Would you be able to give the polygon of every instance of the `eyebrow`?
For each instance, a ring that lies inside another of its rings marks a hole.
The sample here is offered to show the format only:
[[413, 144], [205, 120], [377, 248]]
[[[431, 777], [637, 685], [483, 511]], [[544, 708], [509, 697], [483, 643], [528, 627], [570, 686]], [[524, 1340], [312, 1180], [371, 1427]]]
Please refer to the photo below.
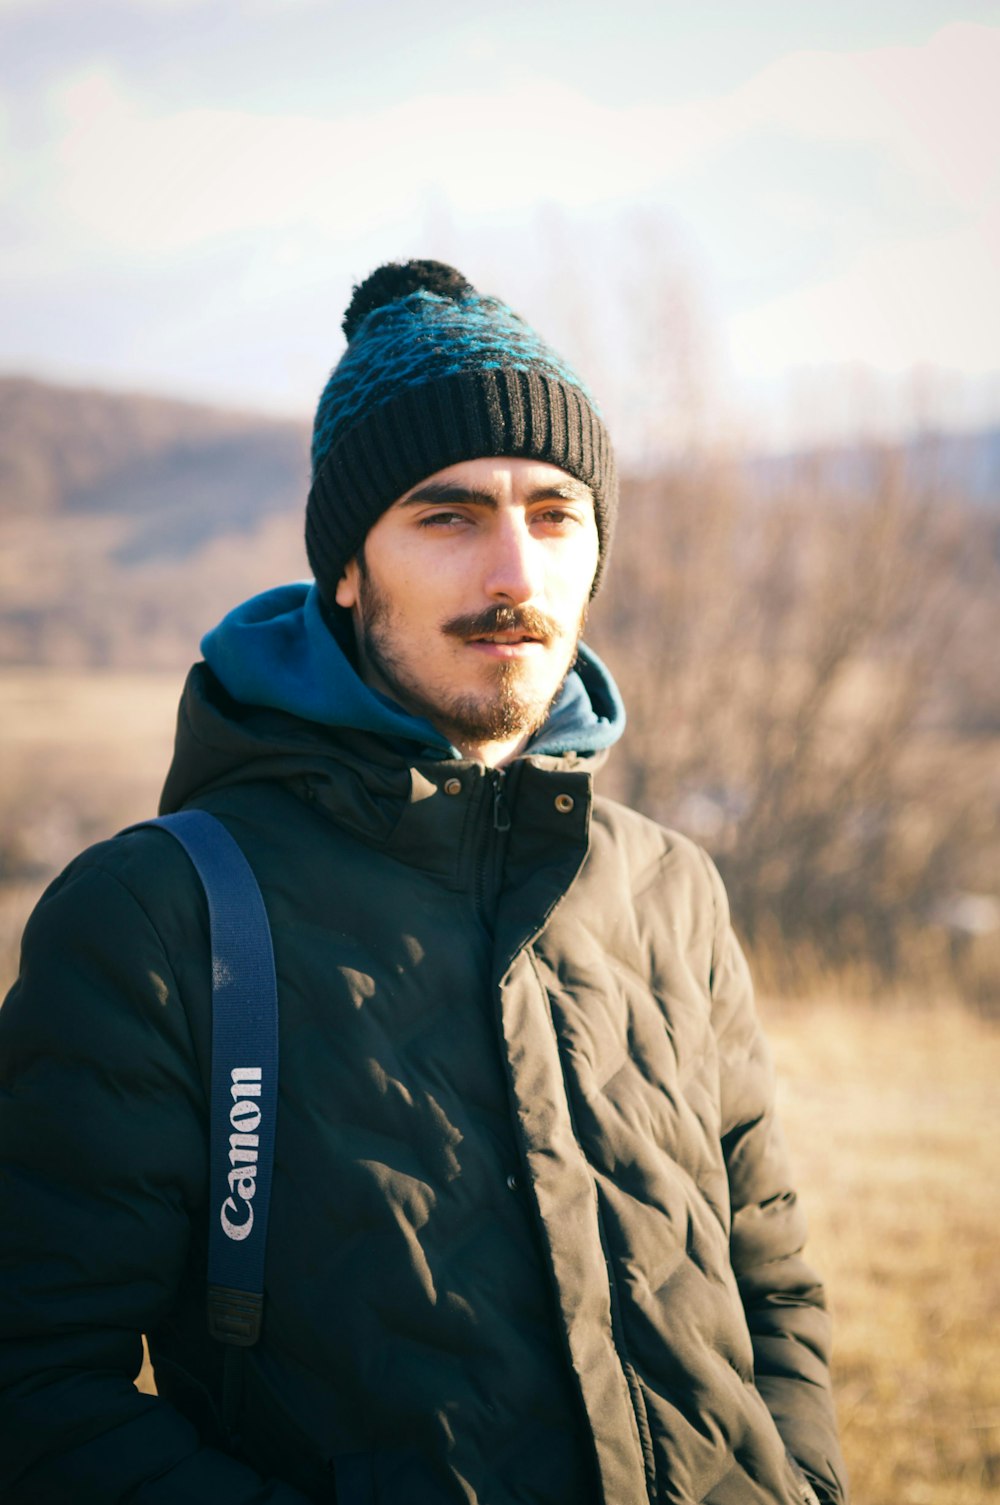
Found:
[[[485, 488], [468, 487], [454, 482], [442, 482], [430, 481], [402, 499], [398, 504], [405, 507], [421, 504], [444, 504], [471, 503], [483, 506], [495, 511], [500, 505], [498, 493]], [[584, 483], [568, 478], [565, 482], [545, 483], [526, 494], [525, 503], [530, 504], [552, 499], [581, 502], [593, 502], [593, 493]]]

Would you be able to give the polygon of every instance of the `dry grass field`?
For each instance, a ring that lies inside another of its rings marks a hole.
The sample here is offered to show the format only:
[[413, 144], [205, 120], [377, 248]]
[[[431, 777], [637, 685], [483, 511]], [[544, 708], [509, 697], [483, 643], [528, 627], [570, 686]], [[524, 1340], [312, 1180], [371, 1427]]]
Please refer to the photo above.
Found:
[[[857, 1505], [974, 1505], [1000, 1499], [1000, 1305], [1000, 1029], [956, 1004], [890, 1003], [879, 1009], [835, 997], [817, 980], [814, 997], [766, 1002], [762, 1010], [778, 1057], [783, 1113], [812, 1227], [811, 1254], [828, 1280], [836, 1324], [835, 1372], [845, 1444]], [[16, 936], [49, 868], [61, 866], [80, 846], [152, 811], [170, 749], [180, 678], [174, 674], [69, 673], [33, 669], [0, 671], [0, 828], [6, 850], [39, 870], [0, 884], [0, 987], [5, 988], [16, 962]]]
[[19, 937], [25, 918], [45, 883], [84, 847], [113, 833], [128, 823], [156, 813], [156, 803], [171, 749], [181, 676], [173, 672], [78, 671], [35, 667], [0, 669], [0, 998], [4, 995], [16, 971]]
[[996, 1161], [1000, 1131], [1000, 1030], [956, 1005], [882, 1008], [816, 999], [770, 1005], [763, 1009], [779, 1065], [783, 1114], [811, 1224], [810, 1252], [828, 1282], [835, 1321], [835, 1377], [844, 1443], [857, 1505], [978, 1505], [1000, 1499], [1000, 1188]]

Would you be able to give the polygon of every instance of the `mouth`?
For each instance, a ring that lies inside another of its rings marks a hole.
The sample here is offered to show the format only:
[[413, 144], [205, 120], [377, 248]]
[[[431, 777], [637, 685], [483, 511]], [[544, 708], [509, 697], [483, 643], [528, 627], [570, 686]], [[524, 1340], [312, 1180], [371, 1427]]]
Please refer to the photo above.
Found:
[[481, 633], [470, 637], [469, 641], [503, 644], [540, 643], [544, 640], [538, 635], [521, 629], [499, 629], [494, 631]]
[[494, 657], [505, 658], [517, 658], [545, 648], [546, 644], [541, 638], [521, 631], [501, 631], [476, 635], [466, 640], [467, 647]]
[[550, 649], [558, 642], [560, 635], [557, 623], [531, 606], [516, 608], [500, 604], [477, 613], [454, 618], [444, 624], [443, 632], [460, 640], [463, 645], [477, 654], [497, 661], [526, 659]]

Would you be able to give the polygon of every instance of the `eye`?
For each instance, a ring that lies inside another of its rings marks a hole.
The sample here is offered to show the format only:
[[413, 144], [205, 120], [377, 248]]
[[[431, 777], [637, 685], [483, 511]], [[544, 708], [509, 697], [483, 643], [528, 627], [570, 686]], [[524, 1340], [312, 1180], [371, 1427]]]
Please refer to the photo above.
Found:
[[560, 505], [551, 505], [533, 515], [533, 522], [549, 529], [564, 529], [580, 524], [582, 519], [579, 513], [570, 506]]
[[417, 520], [417, 527], [431, 529], [438, 528], [443, 529], [456, 528], [471, 521], [465, 513], [452, 509], [441, 508], [420, 515]]

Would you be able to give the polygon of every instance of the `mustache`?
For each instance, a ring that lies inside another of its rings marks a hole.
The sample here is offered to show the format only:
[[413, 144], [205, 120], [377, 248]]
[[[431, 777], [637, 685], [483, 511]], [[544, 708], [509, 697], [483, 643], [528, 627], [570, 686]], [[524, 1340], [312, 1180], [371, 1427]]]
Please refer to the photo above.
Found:
[[443, 632], [466, 640], [498, 632], [519, 632], [548, 646], [560, 636], [558, 624], [537, 609], [530, 606], [518, 607], [498, 605], [477, 613], [455, 617], [444, 623], [442, 628]]

